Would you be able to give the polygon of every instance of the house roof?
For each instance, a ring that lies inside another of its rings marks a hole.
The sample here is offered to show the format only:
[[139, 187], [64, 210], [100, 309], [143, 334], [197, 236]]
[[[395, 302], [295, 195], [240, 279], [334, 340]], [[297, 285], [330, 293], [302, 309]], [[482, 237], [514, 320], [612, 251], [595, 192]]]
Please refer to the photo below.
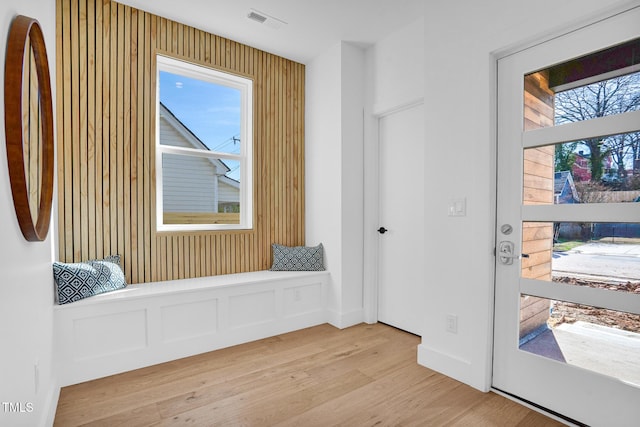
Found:
[[[165, 118], [172, 127], [185, 138], [185, 140], [195, 148], [211, 151], [209, 147], [199, 138], [179, 119], [175, 115], [167, 106], [160, 102], [160, 116]], [[228, 165], [221, 159], [211, 159], [215, 164], [220, 166], [225, 170], [225, 174], [231, 171]]]
[[568, 179], [571, 179], [573, 182], [570, 171], [562, 171], [560, 172], [555, 172], [554, 177], [554, 193], [557, 194], [561, 193]]
[[574, 201], [578, 201], [579, 199], [575, 185], [572, 175], [570, 171], [563, 171], [559, 172], [555, 172], [554, 177], [554, 194], [557, 196], [562, 194], [564, 189], [568, 186]]
[[240, 188], [240, 184], [239, 181], [225, 175], [220, 177], [220, 182], [222, 182], [234, 188], [238, 189]]

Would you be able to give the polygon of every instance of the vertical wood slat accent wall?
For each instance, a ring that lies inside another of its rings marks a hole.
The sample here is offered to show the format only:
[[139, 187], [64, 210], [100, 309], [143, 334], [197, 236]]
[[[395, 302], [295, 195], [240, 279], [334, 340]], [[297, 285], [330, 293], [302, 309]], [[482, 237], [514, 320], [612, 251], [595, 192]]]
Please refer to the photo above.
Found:
[[[120, 253], [128, 283], [179, 279], [267, 269], [271, 262], [271, 243], [299, 245], [304, 243], [304, 71], [303, 65], [182, 24], [107, 0], [57, 0], [57, 69], [58, 221], [59, 259], [64, 262], [75, 262]], [[221, 232], [155, 233], [155, 55], [158, 52], [254, 78], [254, 230]]]

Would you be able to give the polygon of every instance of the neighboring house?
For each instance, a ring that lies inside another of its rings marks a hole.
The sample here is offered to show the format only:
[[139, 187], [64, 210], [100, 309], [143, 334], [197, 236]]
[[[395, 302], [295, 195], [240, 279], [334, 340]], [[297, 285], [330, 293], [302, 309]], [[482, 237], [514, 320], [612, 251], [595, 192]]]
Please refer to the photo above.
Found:
[[555, 172], [554, 179], [554, 204], [568, 204], [579, 203], [579, 199], [571, 172], [569, 171], [564, 171], [560, 172]]
[[239, 210], [239, 197], [240, 183], [236, 180], [223, 175], [218, 177], [218, 212], [233, 213], [237, 213]]
[[590, 181], [591, 177], [591, 173], [590, 164], [588, 157], [587, 158], [581, 150], [580, 152], [576, 154], [575, 160], [571, 171], [572, 175], [577, 182]]
[[[592, 176], [589, 157], [585, 155], [583, 151], [576, 153], [575, 160], [571, 172], [576, 182], [581, 182], [590, 181]], [[619, 181], [617, 170], [614, 166], [614, 162], [610, 154], [602, 160], [603, 170], [603, 174], [602, 178], [603, 182], [615, 183]], [[635, 165], [633, 170], [627, 170], [627, 176], [634, 175]]]
[[[163, 160], [163, 208], [165, 212], [207, 212], [211, 213], [226, 212], [237, 212], [239, 208], [239, 193], [240, 183], [226, 175], [231, 170], [222, 160], [173, 155], [164, 155]], [[159, 128], [161, 144], [165, 145], [210, 150], [207, 146], [170, 111], [164, 104], [160, 103], [160, 119]]]

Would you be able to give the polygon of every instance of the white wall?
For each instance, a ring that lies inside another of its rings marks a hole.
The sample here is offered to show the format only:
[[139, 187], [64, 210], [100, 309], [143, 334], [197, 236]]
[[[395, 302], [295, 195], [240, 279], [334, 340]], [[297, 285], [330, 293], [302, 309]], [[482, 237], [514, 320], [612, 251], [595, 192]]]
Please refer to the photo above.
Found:
[[[563, 2], [540, 0], [532, 8], [530, 3], [502, 0], [460, 3], [442, 0], [428, 2], [425, 18], [425, 118], [427, 133], [426, 161], [429, 167], [425, 169], [426, 205], [426, 234], [427, 298], [424, 303], [425, 325], [419, 352], [419, 362], [482, 390], [490, 387], [492, 332], [494, 220], [495, 192], [495, 58], [492, 53], [565, 30], [577, 23], [591, 18], [605, 9], [628, 2], [609, 0], [568, 0]], [[455, 197], [467, 197], [467, 217], [447, 217], [448, 200]], [[449, 313], [458, 315], [458, 334], [445, 332], [445, 316]]]
[[424, 98], [424, 75], [425, 67], [424, 30], [424, 18], [420, 17], [413, 22], [399, 29], [378, 42], [367, 51], [372, 71], [370, 78], [372, 82], [372, 113], [377, 115]]
[[363, 230], [364, 200], [364, 169], [363, 158], [364, 142], [363, 128], [364, 106], [364, 69], [365, 51], [359, 47], [346, 43], [341, 44], [341, 90], [342, 94], [341, 111], [342, 134], [341, 138], [342, 148], [341, 177], [342, 201], [342, 249], [343, 253], [342, 264], [343, 281], [342, 292], [342, 316], [346, 326], [363, 322]]
[[306, 65], [306, 116], [305, 153], [306, 231], [307, 244], [314, 245], [321, 241], [325, 248], [325, 264], [331, 275], [328, 300], [329, 322], [338, 327], [346, 327], [363, 321], [363, 252], [362, 247], [363, 187], [363, 153], [364, 51], [347, 43], [338, 43]]
[[340, 235], [341, 220], [340, 215], [341, 204], [340, 183], [341, 176], [336, 167], [342, 160], [340, 145], [341, 141], [340, 96], [340, 45], [336, 45], [306, 66], [305, 145], [305, 232], [307, 245], [313, 245], [322, 242], [324, 246], [325, 266], [331, 273], [329, 284], [327, 307], [330, 312], [337, 313], [340, 309], [340, 298], [342, 278], [342, 251]]
[[423, 98], [424, 77], [424, 20], [419, 18], [366, 50], [345, 42], [335, 45], [306, 65], [306, 141], [305, 145], [306, 215], [306, 237], [309, 244], [323, 241], [326, 252], [326, 263], [332, 277], [328, 305], [330, 323], [344, 328], [360, 321], [375, 322], [377, 306], [376, 280], [378, 235], [375, 231], [378, 226], [377, 221], [377, 115], [412, 103]]
[[[51, 263], [52, 257], [51, 228], [47, 241], [31, 243], [25, 241], [19, 229], [14, 210], [7, 169], [4, 124], [0, 128], [0, 221], [2, 232], [0, 244], [0, 336], [2, 349], [0, 353], [0, 426], [29, 426], [50, 425], [53, 420], [58, 394], [53, 365], [53, 285]], [[6, 0], [0, 3], [0, 33], [3, 39], [0, 43], [0, 58], [4, 61], [6, 49], [6, 39], [12, 19], [19, 14], [33, 17], [39, 20], [46, 42], [55, 104], [55, 2], [51, 0], [36, 0], [30, 1]], [[22, 404], [23, 413], [10, 412], [4, 402]], [[4, 117], [4, 103], [0, 101], [0, 117]], [[4, 87], [4, 73], [0, 78], [0, 92]]]

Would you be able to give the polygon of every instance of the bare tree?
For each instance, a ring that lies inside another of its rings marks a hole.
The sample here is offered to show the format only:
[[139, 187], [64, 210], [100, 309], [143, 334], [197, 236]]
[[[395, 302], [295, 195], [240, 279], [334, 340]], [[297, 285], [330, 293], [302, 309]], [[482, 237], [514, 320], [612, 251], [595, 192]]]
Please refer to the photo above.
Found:
[[633, 171], [634, 175], [640, 173], [640, 132], [635, 132], [637, 133], [632, 134], [631, 133], [632, 137], [630, 145], [631, 146], [633, 165]]
[[628, 134], [621, 134], [608, 137], [606, 141], [607, 145], [609, 148], [613, 161], [617, 167], [617, 176], [622, 179], [627, 178], [627, 171], [625, 165], [625, 159], [636, 159], [640, 137], [640, 133], [630, 133]]
[[[602, 81], [557, 93], [555, 97], [555, 120], [556, 124], [582, 121], [636, 110], [640, 109], [640, 72]], [[591, 182], [599, 182], [603, 175], [603, 161], [610, 155], [616, 164], [620, 178], [624, 178], [625, 171], [624, 160], [638, 150], [638, 138], [618, 135], [577, 141], [588, 148], [591, 171]]]

